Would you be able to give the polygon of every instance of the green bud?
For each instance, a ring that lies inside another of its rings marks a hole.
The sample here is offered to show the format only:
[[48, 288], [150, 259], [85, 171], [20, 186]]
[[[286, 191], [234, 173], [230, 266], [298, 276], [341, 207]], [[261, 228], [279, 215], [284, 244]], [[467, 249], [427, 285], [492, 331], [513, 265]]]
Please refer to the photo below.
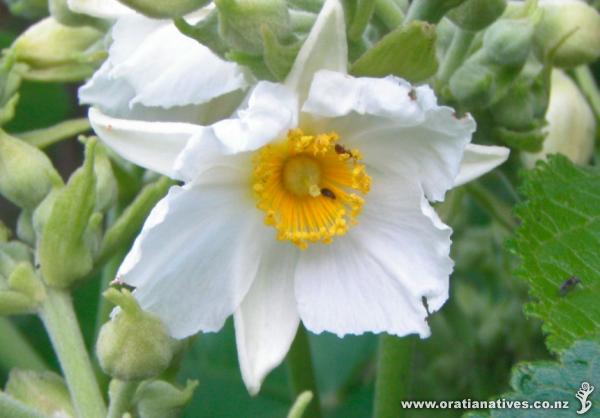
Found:
[[102, 326], [99, 335], [96, 350], [102, 369], [111, 376], [123, 381], [142, 380], [155, 377], [167, 369], [172, 359], [176, 341], [168, 335], [166, 328], [159, 318], [152, 314], [142, 310], [133, 296], [126, 289], [118, 290], [111, 288], [103, 294], [108, 300], [120, 306], [120, 310], [112, 320]]
[[0, 126], [1, 126], [13, 119], [15, 115], [16, 111], [16, 107], [20, 98], [20, 94], [16, 93], [6, 101], [3, 106], [0, 107]]
[[45, 293], [43, 285], [37, 277], [31, 264], [32, 253], [30, 249], [25, 245], [17, 241], [14, 241], [0, 244], [0, 315], [9, 315], [29, 313], [33, 313], [37, 308], [40, 302], [45, 299]]
[[30, 20], [37, 19], [47, 16], [49, 12], [48, 7], [48, 0], [4, 0], [7, 5], [12, 15], [23, 17]]
[[448, 11], [462, 4], [466, 0], [413, 0], [411, 3], [406, 15], [405, 22], [410, 22], [418, 20], [434, 23], [438, 23]]
[[534, 28], [534, 24], [531, 19], [502, 19], [495, 23], [485, 32], [483, 40], [483, 47], [487, 55], [494, 63], [504, 66], [512, 66], [517, 67], [523, 65], [529, 55], [531, 46], [533, 41]]
[[561, 71], [555, 69], [552, 73], [550, 100], [546, 116], [548, 122], [547, 133], [541, 151], [532, 154], [522, 153], [523, 163], [528, 167], [533, 167], [536, 160], [545, 159], [549, 154], [560, 153], [566, 156], [572, 161], [579, 164], [584, 164], [588, 163], [593, 153], [596, 130], [596, 121], [588, 102], [571, 79]]
[[[38, 259], [41, 265], [44, 280], [51, 286], [61, 288], [68, 287], [91, 271], [93, 264], [93, 255], [88, 242], [88, 229], [96, 201], [96, 182], [94, 167], [96, 140], [92, 139], [86, 143], [85, 160], [83, 166], [72, 175], [67, 185], [58, 192], [42, 230], [41, 238], [38, 248]], [[38, 223], [34, 220], [34, 226]]]
[[90, 27], [71, 27], [60, 24], [51, 16], [33, 25], [17, 38], [12, 47], [15, 53], [16, 59], [33, 67], [39, 67], [43, 68], [73, 63], [84, 63], [90, 61], [90, 57], [86, 54], [87, 50], [97, 43], [104, 35], [101, 31]]
[[42, 236], [44, 227], [50, 216], [54, 203], [63, 190], [62, 188], [54, 188], [38, 206], [33, 213], [32, 220], [32, 225], [36, 239], [33, 241], [37, 243], [37, 242]]
[[11, 290], [10, 289], [6, 290], [0, 286], [0, 316], [11, 315], [30, 314], [36, 311], [38, 304], [33, 300], [27, 296], [17, 291]]
[[524, 131], [517, 131], [502, 127], [497, 127], [493, 129], [492, 133], [495, 140], [505, 144], [511, 148], [523, 151], [534, 152], [541, 149], [546, 133], [543, 126]]
[[153, 18], [178, 18], [184, 15], [201, 8], [207, 4], [210, 0], [164, 0], [160, 1], [152, 0], [118, 0], [122, 3], [139, 12], [140, 13]]
[[531, 64], [527, 64], [522, 73], [504, 96], [490, 108], [495, 124], [515, 131], [519, 131], [523, 132], [538, 128], [545, 124], [544, 116], [548, 105], [550, 86], [550, 68], [540, 68], [539, 65]]
[[314, 13], [318, 13], [321, 9], [323, 5], [325, 0], [287, 0], [290, 6], [296, 9], [307, 11]]
[[380, 77], [388, 75], [395, 75], [406, 79], [411, 82], [423, 81], [437, 72], [438, 64], [436, 54], [436, 33], [435, 26], [425, 22], [414, 21], [389, 33], [363, 55], [353, 64], [351, 71], [353, 75]]
[[98, 144], [96, 149], [94, 170], [97, 179], [96, 190], [96, 199], [95, 210], [98, 212], [103, 212], [110, 208], [117, 200], [118, 189], [117, 182], [113, 173], [112, 166], [105, 147], [101, 144]]
[[593, 62], [600, 57], [600, 13], [594, 8], [583, 1], [577, 0], [563, 0], [561, 1], [542, 1], [540, 7], [543, 12], [541, 22], [536, 26], [535, 37], [536, 43], [545, 57], [549, 57], [554, 65], [563, 68], [569, 68]]
[[49, 159], [43, 152], [28, 144], [7, 134], [0, 129], [0, 193], [16, 205], [26, 209], [34, 209], [44, 198], [54, 186], [60, 185], [62, 181]]
[[263, 51], [263, 37], [261, 30], [264, 26], [268, 27], [278, 39], [283, 39], [291, 33], [291, 25], [286, 0], [215, 0], [219, 15], [219, 29], [222, 37], [231, 48], [249, 54], [261, 55]]
[[450, 77], [449, 88], [451, 93], [456, 100], [465, 105], [470, 107], [479, 108], [487, 107], [493, 99], [496, 91], [495, 74], [493, 69], [474, 60], [468, 60]]
[[62, 377], [52, 372], [37, 372], [14, 369], [10, 372], [9, 377], [5, 390], [7, 394], [49, 417], [74, 418], [75, 414], [71, 401], [68, 389]]
[[142, 382], [137, 390], [133, 400], [140, 418], [175, 418], [179, 417], [184, 406], [189, 403], [198, 384], [197, 381], [188, 380], [184, 389], [180, 389], [167, 382], [158, 380]]
[[32, 251], [28, 246], [18, 241], [9, 241], [11, 242], [0, 243], [0, 274], [6, 278], [10, 277], [13, 272], [19, 264], [23, 262], [30, 263], [32, 260]]
[[466, 0], [465, 2], [450, 11], [446, 16], [462, 29], [472, 31], [479, 31], [489, 26], [503, 14], [507, 4], [506, 0]]

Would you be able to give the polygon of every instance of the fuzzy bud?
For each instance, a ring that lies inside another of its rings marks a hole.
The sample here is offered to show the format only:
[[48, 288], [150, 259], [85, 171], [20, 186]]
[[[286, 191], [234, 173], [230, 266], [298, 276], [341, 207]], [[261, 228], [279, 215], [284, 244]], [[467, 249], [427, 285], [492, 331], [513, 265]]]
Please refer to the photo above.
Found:
[[545, 159], [548, 154], [560, 153], [566, 156], [572, 161], [579, 164], [586, 164], [592, 156], [596, 129], [595, 118], [586, 100], [573, 81], [560, 70], [554, 70], [552, 76], [550, 100], [546, 115], [547, 125], [547, 135], [543, 143], [542, 150], [536, 153], [522, 153], [523, 163], [528, 167], [533, 167], [536, 160]]
[[166, 328], [159, 318], [152, 314], [142, 310], [130, 292], [124, 289], [120, 291], [112, 288], [103, 293], [106, 298], [120, 307], [114, 318], [102, 326], [98, 339], [96, 351], [102, 368], [106, 373], [117, 379], [126, 381], [147, 379], [157, 376], [167, 369], [173, 357], [176, 341], [168, 335]]
[[134, 397], [134, 402], [140, 418], [178, 418], [182, 409], [192, 398], [194, 391], [198, 385], [197, 381], [188, 380], [184, 389], [180, 389], [165, 381], [155, 380], [156, 381], [143, 382], [138, 389]]
[[453, 9], [446, 15], [451, 21], [464, 30], [475, 31], [482, 30], [490, 25], [501, 16], [505, 9], [507, 4], [506, 0], [466, 0], [464, 3]]
[[542, 0], [539, 7], [543, 11], [541, 22], [537, 25], [535, 35], [536, 44], [540, 47], [542, 53], [550, 58], [555, 66], [563, 68], [569, 68], [593, 62], [600, 57], [600, 14], [595, 8], [580, 0]]

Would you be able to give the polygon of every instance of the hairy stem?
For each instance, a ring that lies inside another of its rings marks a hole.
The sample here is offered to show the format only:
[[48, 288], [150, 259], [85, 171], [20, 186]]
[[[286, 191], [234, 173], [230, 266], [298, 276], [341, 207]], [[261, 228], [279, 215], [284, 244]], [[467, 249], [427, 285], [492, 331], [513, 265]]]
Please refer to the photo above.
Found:
[[291, 387], [295, 398], [307, 390], [312, 392], [314, 396], [313, 400], [309, 404], [303, 417], [306, 418], [321, 418], [320, 403], [315, 377], [307, 332], [304, 327], [300, 325], [287, 357], [288, 370]]
[[401, 338], [384, 334], [379, 337], [379, 342], [377, 366], [377, 374], [375, 386], [374, 418], [400, 418], [406, 416], [402, 408], [401, 401], [406, 397], [410, 374], [410, 367], [413, 355], [414, 348], [416, 341], [415, 337], [405, 337]]
[[115, 379], [111, 382], [109, 391], [110, 395], [110, 403], [107, 418], [121, 418], [130, 408], [132, 399], [139, 384], [137, 381], [123, 381]]
[[438, 81], [441, 86], [445, 85], [449, 80], [456, 70], [464, 60], [475, 36], [475, 32], [465, 30], [458, 28], [455, 33], [449, 48], [445, 56], [438, 73]]
[[375, 0], [375, 13], [378, 18], [384, 23], [387, 28], [391, 30], [395, 29], [401, 25], [405, 17], [405, 16], [402, 10], [396, 3], [394, 0]]
[[106, 408], [93, 371], [92, 364], [88, 355], [74, 310], [70, 295], [65, 291], [51, 288], [47, 288], [48, 295], [41, 308], [40, 316], [49, 335], [64, 374], [77, 414], [79, 418], [106, 418]]

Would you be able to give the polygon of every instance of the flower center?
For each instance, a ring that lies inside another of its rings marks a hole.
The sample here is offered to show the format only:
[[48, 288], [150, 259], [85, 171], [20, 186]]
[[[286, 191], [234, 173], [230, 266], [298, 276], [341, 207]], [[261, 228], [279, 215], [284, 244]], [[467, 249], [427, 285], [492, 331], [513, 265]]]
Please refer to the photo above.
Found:
[[270, 144], [257, 151], [254, 158], [253, 189], [258, 202], [257, 207], [265, 212], [265, 223], [276, 228], [278, 232], [278, 239], [290, 241], [302, 249], [307, 248], [309, 244], [319, 242], [330, 243], [334, 237], [344, 235], [350, 226], [356, 223], [364, 202], [363, 196], [369, 192], [371, 180], [360, 161], [362, 158], [358, 150], [348, 150], [338, 143], [339, 137], [337, 133], [307, 135], [299, 129], [289, 131], [286, 139], [278, 143]]

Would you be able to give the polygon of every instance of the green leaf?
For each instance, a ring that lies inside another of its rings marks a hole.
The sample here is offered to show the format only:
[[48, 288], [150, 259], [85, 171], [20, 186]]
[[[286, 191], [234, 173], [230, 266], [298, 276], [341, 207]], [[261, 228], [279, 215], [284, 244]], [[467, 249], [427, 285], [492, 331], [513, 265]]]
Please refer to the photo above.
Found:
[[[561, 351], [568, 347], [577, 339], [592, 338], [599, 341], [600, 321], [600, 260], [598, 253], [600, 242], [600, 174], [599, 168], [578, 167], [562, 156], [557, 155], [550, 158], [548, 163], [540, 163], [534, 170], [526, 172], [523, 191], [527, 200], [516, 209], [522, 224], [517, 230], [513, 249], [521, 256], [521, 265], [516, 274], [530, 284], [530, 296], [535, 300], [526, 306], [526, 313], [544, 320], [543, 331], [548, 334], [547, 345], [551, 351]], [[566, 286], [565, 282], [574, 276], [582, 282], [574, 286]]]
[[351, 68], [351, 73], [360, 76], [367, 76], [382, 77], [390, 74], [404, 78], [412, 82], [422, 81], [431, 76], [437, 71], [438, 64], [435, 51], [436, 37], [435, 26], [425, 22], [415, 21], [404, 27], [399, 28], [391, 32], [383, 38], [356, 61]]
[[[584, 381], [592, 385], [600, 380], [600, 347], [597, 343], [589, 341], [578, 341], [561, 356], [560, 363], [544, 361], [523, 363], [516, 366], [513, 370], [511, 381], [513, 392], [500, 396], [507, 403], [511, 401], [525, 401], [531, 406], [537, 401], [547, 401], [551, 405], [556, 407], [549, 409], [527, 409], [526, 413], [524, 409], [494, 409], [489, 413], [475, 413], [467, 414], [464, 418], [515, 418], [519, 417], [542, 418], [550, 416], [554, 418], [573, 417], [582, 404], [574, 397]], [[583, 416], [590, 417], [600, 417], [600, 409], [594, 404], [591, 410]], [[562, 407], [568, 403], [568, 408], [562, 409]]]

